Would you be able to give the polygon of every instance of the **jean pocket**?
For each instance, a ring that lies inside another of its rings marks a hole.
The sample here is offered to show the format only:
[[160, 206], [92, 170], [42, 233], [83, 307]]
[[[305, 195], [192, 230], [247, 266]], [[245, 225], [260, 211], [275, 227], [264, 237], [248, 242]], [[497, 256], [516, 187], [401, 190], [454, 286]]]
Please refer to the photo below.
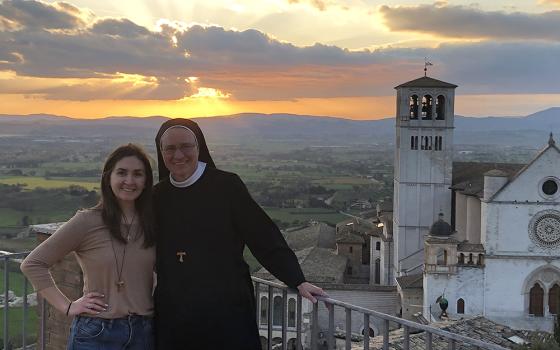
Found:
[[75, 325], [76, 329], [75, 334], [75, 339], [80, 340], [93, 339], [99, 337], [103, 332], [105, 328], [105, 324], [104, 324], [103, 320], [94, 318], [80, 318]]

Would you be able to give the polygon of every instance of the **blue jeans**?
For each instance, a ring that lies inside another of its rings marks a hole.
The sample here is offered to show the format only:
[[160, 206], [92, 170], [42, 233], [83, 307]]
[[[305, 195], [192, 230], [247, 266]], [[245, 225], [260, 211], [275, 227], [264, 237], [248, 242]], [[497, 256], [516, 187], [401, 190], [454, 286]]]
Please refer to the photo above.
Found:
[[82, 316], [76, 316], [73, 321], [70, 332], [67, 350], [151, 350], [155, 349], [154, 341], [153, 318], [136, 315], [131, 315], [123, 318], [113, 319], [106, 319]]

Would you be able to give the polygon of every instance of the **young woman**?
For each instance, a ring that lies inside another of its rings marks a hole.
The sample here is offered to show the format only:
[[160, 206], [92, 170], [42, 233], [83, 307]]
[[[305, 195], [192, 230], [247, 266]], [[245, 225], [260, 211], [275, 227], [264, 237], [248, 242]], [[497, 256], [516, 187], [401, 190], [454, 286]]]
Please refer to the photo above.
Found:
[[[95, 207], [79, 211], [50, 237], [37, 247], [22, 263], [21, 268], [34, 287], [53, 307], [69, 316], [76, 316], [73, 321], [67, 350], [103, 349], [108, 350], [140, 350], [153, 349], [153, 305], [152, 294], [155, 259], [154, 234], [152, 215], [151, 192], [153, 181], [152, 169], [144, 151], [136, 145], [129, 144], [118, 148], [108, 157], [104, 166], [101, 182], [101, 200]], [[48, 268], [73, 251], [83, 271], [84, 283], [83, 296], [76, 300], [70, 300], [56, 287]]]

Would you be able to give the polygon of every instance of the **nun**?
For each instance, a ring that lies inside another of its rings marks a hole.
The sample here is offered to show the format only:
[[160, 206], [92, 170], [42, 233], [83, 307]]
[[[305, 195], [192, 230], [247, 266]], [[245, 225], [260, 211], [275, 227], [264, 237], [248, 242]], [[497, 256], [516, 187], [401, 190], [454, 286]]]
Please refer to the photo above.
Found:
[[217, 169], [210, 155], [202, 132], [196, 123], [187, 119], [172, 119], [163, 123], [156, 137], [158, 160], [159, 182], [154, 189], [154, 202], [157, 233], [157, 286], [154, 294], [156, 314], [156, 341], [158, 350], [185, 349], [232, 349], [245, 350], [262, 349], [257, 326], [253, 287], [248, 266], [243, 257], [244, 247], [248, 247], [260, 263], [277, 278], [312, 302], [317, 302], [314, 295], [325, 295], [322, 289], [307, 282], [294, 254], [287, 244], [278, 228], [254, 200], [238, 175]]

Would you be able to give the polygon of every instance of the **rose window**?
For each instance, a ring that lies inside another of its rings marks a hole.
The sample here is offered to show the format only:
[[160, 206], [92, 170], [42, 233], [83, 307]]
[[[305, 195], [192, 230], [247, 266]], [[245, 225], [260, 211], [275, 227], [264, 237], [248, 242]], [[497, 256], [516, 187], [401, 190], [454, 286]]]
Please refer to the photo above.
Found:
[[546, 210], [535, 215], [531, 221], [529, 229], [530, 237], [533, 242], [539, 246], [545, 248], [552, 248], [560, 246], [560, 212], [553, 210]]

